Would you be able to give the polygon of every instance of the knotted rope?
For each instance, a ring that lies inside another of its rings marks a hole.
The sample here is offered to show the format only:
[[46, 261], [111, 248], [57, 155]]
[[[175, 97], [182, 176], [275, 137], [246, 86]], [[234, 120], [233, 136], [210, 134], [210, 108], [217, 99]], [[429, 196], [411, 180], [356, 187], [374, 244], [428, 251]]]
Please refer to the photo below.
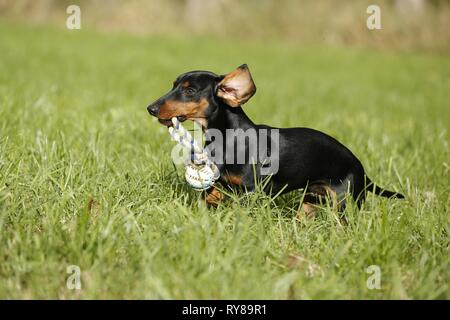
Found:
[[185, 177], [187, 182], [194, 190], [201, 191], [205, 190], [211, 187], [220, 176], [220, 173], [216, 165], [210, 160], [206, 151], [198, 145], [196, 141], [186, 129], [182, 126], [180, 121], [175, 116], [171, 120], [173, 125], [168, 129], [172, 139], [190, 151], [190, 156], [185, 165]]

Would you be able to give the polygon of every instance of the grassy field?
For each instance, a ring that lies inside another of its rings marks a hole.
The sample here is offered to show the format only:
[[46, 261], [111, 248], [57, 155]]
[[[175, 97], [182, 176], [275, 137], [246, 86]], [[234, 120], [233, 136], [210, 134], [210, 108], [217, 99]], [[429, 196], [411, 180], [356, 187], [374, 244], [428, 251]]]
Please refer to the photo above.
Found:
[[[186, 298], [337, 299], [345, 298], [370, 299], [450, 298], [449, 248], [450, 204], [448, 130], [450, 126], [450, 59], [443, 57], [408, 54], [378, 53], [370, 50], [291, 46], [278, 43], [235, 43], [206, 38], [137, 37], [4, 24], [0, 25], [0, 298], [119, 298], [182, 299]], [[181, 178], [183, 168], [173, 168], [170, 155], [173, 145], [166, 130], [147, 115], [146, 105], [166, 92], [177, 74], [194, 69], [205, 69], [225, 74], [243, 62], [248, 63], [258, 87], [258, 93], [245, 107], [252, 120], [276, 126], [308, 126], [327, 132], [346, 144], [361, 160], [371, 178], [382, 186], [403, 192], [408, 198], [402, 201], [370, 196], [360, 212], [351, 207], [346, 212], [350, 225], [341, 228], [326, 207], [317, 219], [300, 223], [295, 219], [300, 193], [295, 193], [272, 200], [259, 193], [241, 197], [234, 196], [216, 209], [208, 209], [195, 192], [189, 189]], [[66, 268], [71, 265], [81, 267], [82, 290], [68, 290]], [[369, 265], [378, 265], [381, 271], [381, 289], [369, 290], [366, 286]]]

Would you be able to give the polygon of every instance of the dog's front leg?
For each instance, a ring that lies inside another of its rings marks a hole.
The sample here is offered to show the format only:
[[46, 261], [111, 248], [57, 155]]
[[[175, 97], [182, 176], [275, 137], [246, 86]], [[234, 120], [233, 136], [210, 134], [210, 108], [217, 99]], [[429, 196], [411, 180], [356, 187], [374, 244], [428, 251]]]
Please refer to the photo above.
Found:
[[211, 187], [205, 191], [203, 191], [202, 195], [204, 199], [207, 203], [209, 205], [213, 205], [211, 206], [217, 207], [219, 203], [223, 200], [225, 196], [224, 195], [217, 187], [213, 186]]

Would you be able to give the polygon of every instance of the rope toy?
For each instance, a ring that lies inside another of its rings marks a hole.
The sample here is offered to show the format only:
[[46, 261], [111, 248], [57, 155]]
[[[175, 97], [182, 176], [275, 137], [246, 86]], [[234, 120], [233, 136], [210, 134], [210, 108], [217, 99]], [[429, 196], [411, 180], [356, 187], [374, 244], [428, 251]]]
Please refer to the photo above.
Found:
[[220, 173], [216, 165], [210, 160], [206, 151], [198, 145], [198, 144], [188, 131], [183, 127], [176, 116], [171, 119], [173, 126], [168, 128], [171, 138], [190, 151], [190, 155], [185, 164], [185, 178], [187, 182], [194, 190], [199, 191], [206, 190], [211, 187], [220, 176]]

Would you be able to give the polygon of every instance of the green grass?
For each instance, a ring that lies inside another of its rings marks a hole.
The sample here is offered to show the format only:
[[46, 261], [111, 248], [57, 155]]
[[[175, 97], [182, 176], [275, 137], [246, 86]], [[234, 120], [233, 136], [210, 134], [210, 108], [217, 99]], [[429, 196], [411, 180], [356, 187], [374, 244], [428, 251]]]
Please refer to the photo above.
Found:
[[[138, 37], [0, 24], [0, 298], [177, 298], [339, 299], [344, 298], [369, 299], [450, 298], [449, 251], [450, 205], [448, 129], [450, 125], [450, 63], [449, 58], [408, 54], [383, 54], [368, 50], [291, 46], [278, 43], [246, 43], [224, 42], [210, 38]], [[208, 209], [195, 192], [189, 189], [181, 178], [183, 168], [174, 169], [169, 155], [173, 145], [165, 129], [147, 115], [146, 105], [167, 91], [177, 74], [194, 69], [205, 69], [224, 74], [244, 62], [249, 64], [258, 88], [257, 95], [244, 107], [253, 120], [276, 126], [309, 126], [331, 134], [348, 146], [362, 161], [370, 177], [380, 185], [403, 192], [408, 200], [400, 201], [370, 196], [360, 212], [351, 207], [347, 211], [349, 226], [340, 228], [327, 207], [316, 219], [300, 223], [295, 218], [300, 193], [296, 193], [271, 200], [259, 193], [240, 197], [234, 196], [216, 209]], [[66, 267], [78, 264], [82, 273], [82, 290], [68, 290]], [[377, 264], [381, 269], [381, 290], [368, 290], [366, 267]]]

